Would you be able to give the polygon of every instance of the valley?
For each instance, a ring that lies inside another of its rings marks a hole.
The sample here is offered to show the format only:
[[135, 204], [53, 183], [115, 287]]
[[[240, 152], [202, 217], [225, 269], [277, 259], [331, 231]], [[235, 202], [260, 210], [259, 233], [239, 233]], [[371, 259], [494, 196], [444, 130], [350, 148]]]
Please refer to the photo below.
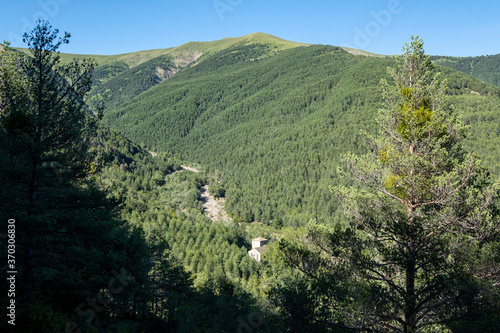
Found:
[[[5, 220], [18, 215], [23, 265], [21, 290], [25, 332], [53, 332], [71, 328], [85, 332], [374, 332], [493, 332], [500, 323], [499, 218], [500, 97], [498, 55], [466, 58], [425, 56], [421, 40], [413, 37], [400, 58], [340, 47], [290, 42], [262, 32], [245, 36], [117, 55], [95, 55], [96, 67], [86, 70], [70, 59], [87, 59], [87, 55], [39, 53], [41, 65], [33, 67], [27, 48], [0, 53], [0, 179], [0, 214]], [[259, 249], [259, 262], [249, 255], [253, 239], [265, 239], [267, 244]], [[100, 299], [102, 307], [81, 311]], [[103, 300], [106, 285], [114, 296]], [[82, 74], [80, 84], [67, 84]], [[44, 73], [28, 69], [48, 67]]]

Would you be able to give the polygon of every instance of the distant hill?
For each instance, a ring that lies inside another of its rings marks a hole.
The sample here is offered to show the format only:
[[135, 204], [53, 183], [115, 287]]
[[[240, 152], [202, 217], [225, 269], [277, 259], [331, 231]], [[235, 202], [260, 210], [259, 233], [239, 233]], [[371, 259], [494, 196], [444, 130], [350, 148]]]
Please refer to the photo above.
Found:
[[[177, 73], [186, 67], [194, 65], [215, 54], [238, 46], [253, 45], [257, 44], [266, 46], [265, 50], [254, 56], [258, 58], [269, 57], [288, 49], [306, 45], [304, 44], [287, 41], [274, 36], [261, 33], [256, 33], [237, 38], [226, 38], [222, 40], [210, 42], [191, 42], [178, 47], [159, 50], [142, 51], [133, 53], [111, 56], [92, 56], [97, 60], [99, 65], [94, 74], [94, 88], [89, 95], [89, 104], [95, 108], [101, 101], [107, 109], [111, 109], [118, 105], [127, 101]], [[60, 54], [64, 62], [74, 58], [84, 58], [89, 56], [80, 55]]]
[[[267, 53], [260, 54], [260, 58], [274, 55], [284, 50], [305, 45], [305, 44], [288, 41], [265, 33], [255, 33], [235, 38], [227, 38], [220, 40], [208, 42], [190, 42], [177, 47], [173, 47], [164, 49], [148, 50], [116, 55], [95, 55], [60, 53], [62, 63], [68, 63], [76, 59], [94, 58], [98, 64], [94, 74], [94, 87], [88, 98], [90, 106], [94, 108], [102, 101], [107, 110], [127, 101], [173, 75], [186, 67], [196, 64], [199, 59], [207, 57], [223, 50], [228, 49], [236, 45], [244, 45], [258, 43], [268, 45]], [[29, 51], [24, 48], [17, 48], [24, 53]]]
[[454, 69], [468, 74], [483, 81], [499, 86], [500, 86], [500, 54], [494, 55], [471, 57], [457, 57], [435, 56], [431, 57], [431, 59], [434, 63]]

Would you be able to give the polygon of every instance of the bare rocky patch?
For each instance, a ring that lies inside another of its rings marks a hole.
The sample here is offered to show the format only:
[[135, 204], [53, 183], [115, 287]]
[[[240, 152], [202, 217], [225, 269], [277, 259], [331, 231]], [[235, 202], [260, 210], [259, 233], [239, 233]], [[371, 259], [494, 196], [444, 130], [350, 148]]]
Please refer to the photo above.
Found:
[[[232, 221], [232, 220], [227, 213], [224, 206], [225, 204], [225, 198], [216, 198], [210, 194], [208, 189], [208, 185], [204, 185], [201, 190], [201, 197], [203, 202], [203, 206], [204, 212], [213, 222], [220, 221]], [[201, 171], [190, 166], [181, 165], [182, 169], [193, 172], [198, 173]]]
[[230, 221], [232, 220], [228, 215], [224, 208], [225, 200], [224, 198], [219, 198], [217, 199], [211, 195], [208, 190], [208, 185], [205, 185], [201, 190], [201, 196], [204, 203], [203, 204], [205, 214], [213, 221]]
[[173, 59], [174, 64], [176, 68], [166, 69], [159, 67], [156, 68], [156, 74], [159, 79], [163, 81], [171, 77], [189, 65], [194, 62], [200, 57], [201, 57], [202, 53], [197, 51], [188, 54], [184, 54], [180, 56]]

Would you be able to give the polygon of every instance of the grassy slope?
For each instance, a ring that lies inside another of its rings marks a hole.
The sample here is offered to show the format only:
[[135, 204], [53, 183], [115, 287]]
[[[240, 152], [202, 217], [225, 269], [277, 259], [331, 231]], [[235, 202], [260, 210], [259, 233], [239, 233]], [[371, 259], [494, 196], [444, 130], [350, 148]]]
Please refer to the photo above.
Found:
[[[248, 222], [254, 219], [266, 221], [282, 218], [287, 224], [294, 225], [305, 223], [312, 217], [328, 220], [334, 218], [335, 204], [327, 187], [335, 182], [335, 171], [339, 154], [346, 151], [360, 152], [364, 149], [358, 131], [364, 129], [373, 132], [375, 111], [381, 107], [380, 79], [386, 76], [386, 66], [395, 66], [393, 59], [354, 56], [337, 48], [321, 46], [292, 48], [275, 56], [255, 61], [240, 56], [238, 47], [229, 52], [207, 57], [196, 66], [187, 69], [105, 115], [112, 126], [125, 132], [127, 136], [156, 150], [177, 153], [186, 159], [201, 163], [212, 169], [219, 169], [227, 179], [227, 202], [230, 213]], [[468, 144], [487, 160], [489, 168], [493, 170], [500, 152], [498, 124], [500, 119], [500, 90], [458, 72], [443, 68], [443, 72], [450, 81], [450, 100], [473, 125], [473, 135]]]
[[350, 48], [346, 47], [342, 47], [342, 49], [343, 49], [349, 53], [354, 55], [358, 55], [374, 57], [383, 58], [388, 57], [388, 56], [369, 52], [357, 49]]

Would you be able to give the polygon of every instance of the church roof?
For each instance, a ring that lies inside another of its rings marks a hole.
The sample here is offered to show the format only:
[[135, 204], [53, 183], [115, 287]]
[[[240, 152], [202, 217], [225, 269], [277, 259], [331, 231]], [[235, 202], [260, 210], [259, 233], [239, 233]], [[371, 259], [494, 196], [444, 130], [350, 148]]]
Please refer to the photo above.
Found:
[[248, 252], [256, 250], [257, 252], [262, 253], [264, 252], [265, 248], [265, 246], [260, 246], [262, 247], [258, 247], [254, 248]]

